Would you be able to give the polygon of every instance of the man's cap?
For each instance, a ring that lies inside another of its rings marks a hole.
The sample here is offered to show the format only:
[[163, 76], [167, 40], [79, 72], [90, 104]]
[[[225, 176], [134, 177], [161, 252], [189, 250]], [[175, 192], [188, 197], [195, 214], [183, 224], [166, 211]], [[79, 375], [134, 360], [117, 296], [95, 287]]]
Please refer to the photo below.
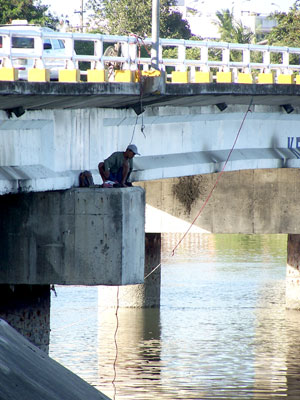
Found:
[[140, 155], [140, 153], [138, 153], [138, 150], [136, 145], [134, 144], [130, 144], [129, 146], [128, 144], [127, 150], [131, 150], [134, 154]]

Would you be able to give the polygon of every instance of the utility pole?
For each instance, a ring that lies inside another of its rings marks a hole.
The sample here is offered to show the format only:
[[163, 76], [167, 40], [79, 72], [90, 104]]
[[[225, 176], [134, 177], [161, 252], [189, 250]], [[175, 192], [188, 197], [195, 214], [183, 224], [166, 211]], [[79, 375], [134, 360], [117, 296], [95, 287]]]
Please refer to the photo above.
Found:
[[80, 14], [80, 29], [81, 33], [83, 33], [84, 23], [84, 18], [83, 20], [84, 12], [85, 12], [84, 9], [84, 0], [81, 0], [81, 10], [79, 11], [74, 11], [74, 13], [76, 13]]
[[83, 22], [83, 16], [84, 12], [83, 5], [84, 7], [83, 0], [81, 0], [81, 33], [83, 33], [83, 25], [84, 27]]
[[152, 39], [151, 60], [151, 65], [154, 69], [159, 70], [159, 40], [160, 24], [159, 19], [160, 21], [160, 0], [152, 0]]

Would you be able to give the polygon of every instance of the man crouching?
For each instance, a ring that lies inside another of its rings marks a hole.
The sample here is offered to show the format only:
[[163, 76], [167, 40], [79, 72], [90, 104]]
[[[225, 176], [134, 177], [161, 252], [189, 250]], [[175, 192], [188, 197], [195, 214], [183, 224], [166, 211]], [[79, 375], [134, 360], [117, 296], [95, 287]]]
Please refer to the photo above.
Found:
[[107, 181], [114, 182], [114, 186], [118, 186], [123, 187], [132, 186], [128, 179], [133, 168], [133, 158], [136, 154], [140, 155], [137, 148], [135, 144], [129, 144], [125, 152], [120, 151], [112, 153], [108, 158], [98, 164], [99, 173], [103, 181], [103, 187], [111, 187], [111, 184], [106, 184]]

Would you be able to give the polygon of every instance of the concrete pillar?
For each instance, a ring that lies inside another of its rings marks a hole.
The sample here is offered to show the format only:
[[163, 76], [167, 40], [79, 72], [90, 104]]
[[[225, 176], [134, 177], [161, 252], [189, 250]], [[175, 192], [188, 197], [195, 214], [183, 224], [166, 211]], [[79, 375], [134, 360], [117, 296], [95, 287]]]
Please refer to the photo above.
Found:
[[9, 324], [32, 343], [47, 353], [49, 352], [50, 329], [50, 285], [16, 285], [0, 284], [0, 318], [4, 319]]
[[288, 234], [287, 249], [287, 263], [286, 286], [286, 308], [291, 309], [300, 310], [300, 255], [300, 234]]
[[[119, 307], [142, 308], [159, 307], [160, 305], [161, 268], [159, 267], [147, 278], [143, 284], [119, 286]], [[145, 233], [145, 267], [144, 276], [146, 277], [161, 261], [161, 233]], [[115, 307], [117, 300], [117, 286], [99, 286], [98, 301], [100, 307]]]

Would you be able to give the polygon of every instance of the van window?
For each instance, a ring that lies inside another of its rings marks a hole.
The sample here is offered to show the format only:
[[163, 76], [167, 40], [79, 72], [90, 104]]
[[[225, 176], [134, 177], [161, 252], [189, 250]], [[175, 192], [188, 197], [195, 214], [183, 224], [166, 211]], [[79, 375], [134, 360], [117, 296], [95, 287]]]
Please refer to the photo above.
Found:
[[56, 39], [52, 39], [53, 48], [56, 49], [61, 49], [65, 47], [63, 41], [61, 40]]
[[60, 48], [62, 49], [66, 48], [65, 47], [63, 40], [58, 39], [60, 40], [58, 40]]
[[20, 48], [33, 49], [34, 47], [34, 40], [33, 38], [21, 37], [14, 37], [13, 35], [12, 40], [12, 48]]

